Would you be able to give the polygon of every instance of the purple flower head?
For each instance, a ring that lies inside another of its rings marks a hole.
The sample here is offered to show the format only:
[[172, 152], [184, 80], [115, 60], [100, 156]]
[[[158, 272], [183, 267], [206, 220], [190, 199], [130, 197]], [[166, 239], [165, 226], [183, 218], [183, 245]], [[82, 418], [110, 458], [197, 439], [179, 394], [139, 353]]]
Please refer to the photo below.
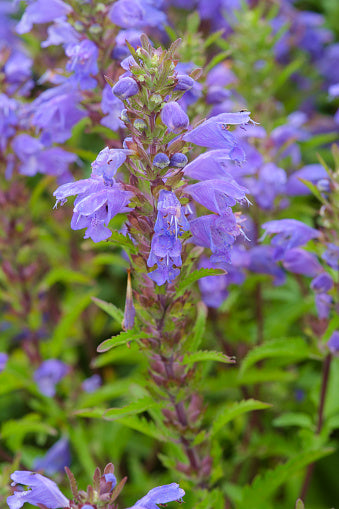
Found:
[[95, 374], [90, 377], [84, 380], [81, 385], [83, 390], [88, 393], [90, 393], [94, 392], [101, 386], [102, 382], [100, 375], [96, 374]]
[[334, 269], [339, 270], [339, 247], [332, 243], [328, 243], [327, 246], [327, 250], [322, 254], [322, 258], [328, 265]]
[[95, 87], [97, 82], [91, 75], [96, 75], [98, 72], [97, 60], [99, 52], [97, 47], [92, 41], [85, 39], [78, 43], [68, 44], [66, 48], [66, 54], [70, 59], [66, 66], [66, 70], [70, 72], [74, 72], [74, 77], [81, 89], [90, 89]]
[[314, 184], [317, 184], [318, 181], [324, 179], [329, 180], [329, 176], [323, 166], [319, 164], [311, 164], [313, 165], [308, 165], [297, 171], [292, 174], [288, 179], [286, 187], [287, 194], [290, 196], [298, 196], [310, 194], [310, 192], [307, 187], [300, 179], [309, 181]]
[[101, 108], [103, 112], [106, 116], [100, 121], [101, 124], [115, 131], [121, 128], [125, 127], [123, 122], [119, 119], [124, 108], [123, 102], [114, 95], [110, 86], [106, 83], [102, 96]]
[[91, 165], [92, 169], [92, 176], [103, 176], [107, 180], [112, 180], [116, 173], [118, 168], [125, 162], [126, 158], [130, 153], [130, 150], [120, 149], [110, 149], [106, 147], [102, 150], [101, 150], [96, 159]]
[[302, 249], [298, 248], [293, 248], [286, 252], [282, 261], [283, 265], [285, 269], [296, 274], [299, 274], [307, 276], [314, 277], [321, 272], [322, 268], [317, 259], [314, 255]]
[[33, 125], [34, 125], [42, 130], [41, 142], [47, 146], [53, 142], [58, 142], [63, 143], [70, 137], [73, 126], [77, 123], [85, 116], [85, 112], [81, 111], [78, 107], [81, 98], [78, 92], [67, 85], [60, 85], [42, 93], [32, 104], [32, 111], [34, 112], [32, 120]]
[[7, 503], [11, 509], [20, 509], [25, 502], [38, 506], [41, 504], [45, 506], [49, 509], [56, 509], [69, 507], [69, 501], [60, 491], [56, 484], [49, 479], [37, 473], [26, 471], [16, 471], [10, 476], [13, 481], [12, 486], [18, 484], [28, 487], [23, 491], [15, 491], [13, 495], [7, 498]]
[[112, 90], [113, 94], [121, 100], [125, 100], [135, 95], [139, 92], [139, 88], [137, 83], [133, 78], [129, 77], [123, 77], [113, 86]]
[[315, 296], [315, 302], [319, 319], [327, 319], [328, 316], [331, 308], [332, 302], [332, 297], [326, 293], [317, 293]]
[[162, 153], [157, 153], [159, 154], [156, 154], [153, 160], [153, 165], [157, 167], [158, 168], [163, 169], [170, 165], [170, 160], [168, 156], [166, 154]]
[[185, 167], [188, 161], [188, 159], [186, 155], [182, 153], [175, 153], [171, 156], [170, 161], [170, 166], [176, 167], [177, 168], [181, 168]]
[[69, 446], [69, 442], [67, 438], [62, 437], [47, 451], [46, 455], [42, 458], [36, 459], [33, 464], [34, 470], [41, 470], [48, 475], [53, 475], [58, 472], [63, 472], [65, 466], [70, 466], [71, 460], [70, 450]]
[[16, 31], [20, 34], [26, 33], [30, 31], [34, 24], [38, 24], [50, 22], [58, 18], [65, 16], [71, 12], [72, 8], [61, 0], [34, 0], [36, 1], [30, 2], [24, 13], [22, 18], [16, 27]]
[[313, 279], [310, 286], [312, 290], [318, 293], [323, 293], [327, 292], [332, 288], [334, 283], [332, 278], [328, 273], [324, 272], [325, 273], [320, 274]]
[[0, 96], [0, 151], [4, 151], [6, 147], [7, 139], [15, 134], [15, 127], [17, 123], [17, 117], [16, 112], [18, 107], [18, 103], [13, 99], [8, 98], [5, 94], [1, 93]]
[[339, 95], [339, 83], [337, 83], [335, 84], [330, 86], [328, 92], [331, 97], [338, 97]]
[[267, 235], [275, 235], [271, 241], [271, 245], [275, 247], [275, 260], [283, 259], [287, 251], [295, 247], [302, 246], [312, 239], [317, 238], [321, 235], [318, 231], [299, 221], [294, 219], [283, 219], [281, 220], [274, 220], [263, 224], [262, 228], [266, 230], [263, 238]]
[[160, 190], [157, 207], [158, 213], [154, 229], [155, 233], [166, 233], [176, 238], [182, 234], [182, 233], [189, 230], [189, 224], [183, 212], [181, 205], [179, 201], [173, 192], [164, 190]]
[[139, 500], [131, 507], [128, 509], [158, 509], [158, 504], [166, 504], [173, 501], [180, 501], [185, 494], [184, 490], [180, 488], [178, 484], [174, 483], [169, 484], [161, 486], [151, 489], [144, 497]]
[[177, 82], [177, 83], [174, 89], [176, 91], [185, 91], [189, 90], [194, 86], [195, 82], [191, 77], [185, 74], [179, 74], [176, 76]]
[[69, 366], [57, 359], [50, 359], [43, 362], [40, 366], [34, 373], [34, 381], [36, 382], [41, 393], [49, 397], [53, 397], [56, 392], [56, 384], [66, 375], [69, 370]]
[[115, 46], [112, 53], [112, 58], [119, 60], [121, 60], [130, 55], [130, 52], [126, 44], [126, 40], [136, 49], [140, 44], [140, 36], [142, 33], [141, 31], [133, 29], [124, 30], [120, 31], [116, 37], [115, 42]]
[[339, 333], [338, 331], [334, 331], [329, 340], [327, 343], [327, 345], [330, 351], [334, 354], [338, 354], [339, 350]]
[[6, 353], [2, 352], [0, 352], [0, 373], [5, 369], [8, 359], [8, 355]]
[[7, 85], [8, 83], [8, 93], [13, 94], [16, 92], [24, 96], [28, 94], [28, 93], [34, 85], [34, 83], [31, 79], [32, 72], [31, 67], [32, 69], [33, 60], [23, 52], [18, 50], [14, 50], [11, 54], [7, 60], [4, 69]]
[[161, 114], [161, 118], [162, 122], [166, 125], [169, 131], [176, 133], [180, 133], [183, 129], [187, 129], [189, 122], [189, 118], [185, 112], [177, 102], [172, 101], [165, 104], [162, 109]]
[[234, 206], [237, 202], [248, 202], [246, 195], [247, 189], [241, 186], [234, 180], [229, 180], [214, 179], [210, 180], [206, 180], [186, 187], [185, 192], [192, 196], [193, 199], [208, 209], [221, 215], [227, 207]]
[[[209, 307], [213, 308], [217, 308], [224, 302], [228, 295], [227, 286], [227, 280], [226, 275], [218, 275], [214, 276], [209, 276], [199, 279], [199, 286], [201, 293], [203, 302]], [[208, 268], [215, 268], [215, 265], [210, 262], [206, 257], [200, 261], [199, 267]]]
[[197, 157], [185, 167], [184, 174], [193, 179], [201, 180], [220, 179], [232, 180], [232, 176], [231, 174], [235, 168], [234, 164], [231, 160], [229, 154], [229, 150], [221, 149], [208, 151], [202, 154]]
[[112, 473], [106, 473], [108, 474], [104, 474], [105, 483], [111, 483], [110, 492], [114, 489], [117, 483], [117, 480], [114, 474]]

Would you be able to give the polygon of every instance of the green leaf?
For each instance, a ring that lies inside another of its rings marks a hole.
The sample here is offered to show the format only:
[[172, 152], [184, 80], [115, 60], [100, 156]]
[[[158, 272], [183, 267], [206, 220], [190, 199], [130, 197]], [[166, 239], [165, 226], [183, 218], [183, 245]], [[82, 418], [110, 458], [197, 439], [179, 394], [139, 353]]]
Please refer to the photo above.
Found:
[[217, 41], [221, 38], [224, 32], [224, 29], [222, 29], [218, 31], [213, 33], [208, 37], [206, 39], [204, 42], [204, 47], [206, 48], [208, 47]]
[[186, 341], [185, 349], [191, 352], [196, 351], [199, 347], [201, 343], [205, 330], [208, 311], [207, 307], [203, 302], [199, 302], [197, 306], [197, 318], [191, 334]]
[[75, 283], [87, 284], [91, 283], [91, 278], [84, 274], [65, 267], [57, 267], [49, 271], [46, 275], [41, 282], [39, 288], [44, 290], [50, 287], [57, 282], [61, 282], [66, 284]]
[[185, 354], [185, 355], [181, 364], [185, 365], [189, 365], [193, 364], [197, 362], [214, 361], [225, 363], [234, 363], [235, 359], [227, 356], [221, 352], [213, 351], [201, 351], [203, 350], [189, 354]]
[[313, 423], [311, 417], [307, 414], [299, 412], [290, 412], [282, 415], [278, 417], [273, 420], [273, 426], [280, 427], [290, 426], [294, 426], [311, 429], [313, 428]]
[[95, 464], [91, 454], [91, 450], [90, 443], [88, 439], [87, 429], [87, 425], [82, 422], [77, 422], [77, 424], [69, 427], [69, 434], [71, 443], [75, 450], [77, 459], [78, 460], [89, 477], [91, 479], [96, 468], [96, 464]]
[[326, 204], [326, 200], [325, 199], [321, 194], [317, 187], [311, 182], [307, 180], [300, 178], [299, 179], [311, 192], [315, 197], [324, 204]]
[[123, 332], [104, 341], [97, 347], [98, 353], [105, 352], [113, 348], [123, 345], [132, 341], [143, 339], [150, 337], [150, 335], [142, 332], [142, 331], [138, 332], [134, 330], [129, 330]]
[[57, 431], [46, 423], [41, 421], [41, 416], [35, 413], [28, 413], [22, 419], [8, 420], [3, 423], [1, 430], [1, 438], [6, 441], [9, 447], [16, 452], [21, 449], [22, 444], [27, 434], [32, 433], [36, 434], [39, 433], [57, 436]]
[[271, 405], [263, 402], [252, 399], [247, 399], [249, 400], [245, 400], [227, 405], [218, 413], [213, 422], [211, 433], [211, 436], [213, 436], [225, 426], [226, 424], [242, 414], [256, 410], [268, 409]]
[[107, 302], [95, 297], [92, 297], [92, 301], [101, 309], [107, 313], [107, 314], [113, 318], [121, 325], [124, 318], [124, 314], [123, 311], [118, 308], [112, 303]]
[[200, 279], [207, 276], [211, 276], [224, 275], [225, 271], [221, 269], [212, 269], [202, 268], [196, 270], [191, 273], [186, 277], [180, 281], [177, 287], [177, 297], [180, 297], [185, 291], [188, 288], [195, 282]]
[[299, 472], [308, 465], [334, 452], [334, 450], [330, 448], [322, 448], [324, 449], [306, 451], [306, 452], [299, 451], [296, 457], [292, 458], [285, 463], [267, 471], [262, 475], [257, 476], [254, 480], [251, 485], [248, 485], [243, 489], [241, 502], [237, 505], [237, 509], [260, 508], [262, 504], [270, 500], [271, 496], [287, 481], [295, 476]]
[[296, 337], [298, 338], [285, 338], [272, 340], [258, 346], [251, 350], [243, 360], [240, 367], [240, 376], [252, 365], [264, 359], [273, 358], [287, 358], [289, 361], [294, 360], [301, 360], [309, 357], [310, 353], [309, 348], [304, 339]]
[[217, 65], [228, 57], [230, 56], [231, 52], [228, 48], [227, 50], [216, 54], [205, 68], [205, 73], [207, 73]]
[[137, 253], [137, 248], [129, 238], [124, 236], [123, 234], [116, 231], [113, 231], [111, 236], [108, 242], [106, 243], [111, 244], [113, 244], [116, 248], [116, 245], [130, 252], [131, 253]]
[[167, 438], [161, 433], [157, 425], [153, 422], [148, 420], [144, 417], [139, 417], [131, 415], [131, 416], [120, 418], [119, 417], [118, 422], [145, 435], [160, 441], [166, 442]]
[[149, 409], [158, 405], [158, 404], [153, 398], [145, 397], [140, 399], [133, 403], [121, 408], [112, 408], [106, 411], [105, 418], [112, 420], [124, 417], [129, 415], [133, 415], [144, 412]]
[[73, 414], [74, 415], [81, 417], [90, 418], [95, 418], [102, 419], [107, 410], [107, 408], [98, 407], [94, 407], [92, 408], [87, 408], [79, 409], [74, 411]]

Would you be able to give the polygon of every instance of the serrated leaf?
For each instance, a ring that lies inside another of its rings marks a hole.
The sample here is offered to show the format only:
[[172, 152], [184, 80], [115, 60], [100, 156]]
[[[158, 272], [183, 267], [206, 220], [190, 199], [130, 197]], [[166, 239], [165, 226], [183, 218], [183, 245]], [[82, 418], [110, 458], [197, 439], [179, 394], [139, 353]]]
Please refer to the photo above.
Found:
[[250, 507], [260, 508], [262, 504], [271, 499], [270, 498], [283, 484], [308, 465], [332, 453], [334, 449], [328, 448], [324, 448], [319, 450], [314, 450], [303, 452], [299, 451], [297, 456], [292, 458], [285, 463], [267, 471], [262, 475], [257, 476], [254, 480], [251, 485], [245, 486], [242, 492], [242, 497], [241, 502], [237, 505], [237, 509], [247, 509]]
[[282, 415], [278, 417], [273, 420], [273, 426], [280, 427], [290, 426], [294, 426], [311, 429], [313, 428], [313, 423], [311, 417], [307, 414], [299, 412], [290, 412]]
[[124, 407], [120, 408], [112, 408], [106, 411], [105, 418], [109, 418], [111, 420], [116, 419], [130, 415], [134, 415], [145, 411], [149, 409], [158, 405], [158, 404], [153, 398], [145, 397]]
[[108, 339], [104, 341], [96, 348], [99, 353], [105, 352], [111, 349], [116, 347], [121, 346], [132, 341], [143, 339], [150, 337], [150, 335], [143, 332], [142, 331], [138, 332], [133, 329], [132, 330], [124, 331], [119, 334]]
[[154, 422], [148, 420], [144, 417], [139, 417], [130, 415], [132, 416], [120, 418], [119, 417], [118, 422], [145, 435], [160, 441], [166, 442], [167, 438], [159, 431], [159, 429]]
[[242, 414], [256, 410], [268, 409], [272, 405], [253, 399], [249, 399], [227, 405], [218, 413], [213, 422], [211, 432], [211, 436], [213, 436], [225, 426], [226, 424]]
[[180, 281], [177, 287], [177, 297], [182, 296], [185, 291], [188, 288], [195, 282], [204, 277], [211, 276], [224, 275], [225, 271], [221, 269], [214, 269], [203, 268], [195, 270], [186, 277]]
[[79, 417], [92, 418], [102, 418], [107, 410], [107, 408], [95, 407], [91, 408], [87, 408], [79, 409], [74, 411], [73, 414], [79, 416]]
[[107, 313], [107, 314], [113, 318], [121, 325], [124, 317], [124, 312], [118, 308], [112, 303], [107, 302], [95, 297], [92, 297], [92, 301], [101, 309]]
[[201, 351], [203, 350], [185, 355], [183, 359], [182, 364], [186, 365], [190, 365], [198, 362], [213, 361], [225, 363], [234, 363], [235, 359], [227, 356], [221, 352], [213, 351]]
[[290, 359], [299, 360], [309, 357], [310, 351], [308, 346], [303, 338], [283, 338], [269, 341], [256, 347], [248, 353], [246, 357], [243, 360], [240, 366], [240, 376], [251, 366], [257, 362], [265, 359], [274, 358], [286, 358], [290, 361], [292, 360]]

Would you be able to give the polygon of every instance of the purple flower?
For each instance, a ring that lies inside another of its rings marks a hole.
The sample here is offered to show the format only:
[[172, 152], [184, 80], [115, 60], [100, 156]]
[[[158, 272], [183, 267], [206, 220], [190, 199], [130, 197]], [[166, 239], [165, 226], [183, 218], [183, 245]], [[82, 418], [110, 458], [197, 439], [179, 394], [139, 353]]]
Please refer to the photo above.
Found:
[[[199, 280], [199, 286], [201, 293], [203, 302], [209, 307], [213, 308], [217, 308], [224, 302], [228, 295], [227, 286], [227, 280], [226, 275], [217, 275], [215, 276], [210, 276], [204, 277]], [[215, 268], [215, 265], [210, 262], [207, 258], [200, 261], [199, 267], [206, 268]]]
[[17, 117], [16, 112], [18, 107], [18, 103], [13, 99], [8, 98], [5, 94], [1, 93], [0, 96], [0, 151], [4, 151], [6, 147], [7, 139], [15, 134], [15, 127], [17, 123]]
[[210, 260], [213, 263], [231, 263], [231, 250], [237, 236], [241, 234], [241, 230], [237, 222], [236, 216], [233, 213], [231, 207], [224, 210], [222, 215], [214, 215], [214, 214], [202, 216], [191, 221], [190, 226], [193, 237], [192, 240], [196, 245], [206, 247], [211, 249], [212, 253]]
[[247, 178], [245, 182], [250, 192], [255, 198], [256, 202], [259, 206], [261, 208], [265, 210], [273, 210], [275, 198], [280, 194], [284, 193], [286, 181], [286, 174], [284, 170], [278, 167], [273, 163], [265, 163], [260, 169], [257, 176], [257, 179], [253, 178]]
[[180, 488], [178, 484], [174, 483], [169, 484], [161, 486], [151, 489], [144, 497], [139, 500], [131, 507], [128, 509], [158, 509], [158, 504], [166, 504], [173, 501], [180, 501], [185, 494], [184, 490]]
[[90, 393], [94, 392], [101, 386], [102, 382], [100, 375], [96, 374], [95, 374], [90, 377], [86, 379], [82, 382], [82, 388], [85, 392]]
[[339, 270], [339, 247], [332, 243], [328, 243], [327, 246], [327, 250], [322, 254], [322, 258], [328, 265], [334, 269]]
[[293, 173], [288, 179], [286, 187], [287, 194], [290, 196], [298, 196], [310, 194], [310, 192], [307, 187], [300, 179], [306, 180], [316, 185], [318, 181], [324, 179], [329, 180], [329, 176], [323, 166], [319, 164], [311, 164], [313, 165], [308, 165]]
[[187, 129], [189, 123], [189, 119], [187, 115], [178, 103], [173, 101], [170, 101], [163, 106], [161, 113], [161, 118], [162, 122], [166, 125], [169, 131], [176, 133], [180, 133], [183, 129]]
[[61, 0], [37, 0], [30, 3], [24, 13], [22, 18], [16, 27], [16, 31], [20, 34], [26, 33], [30, 31], [34, 24], [39, 24], [53, 21], [58, 18], [65, 16], [71, 12], [72, 8]]
[[337, 83], [335, 84], [330, 86], [328, 92], [330, 96], [335, 97], [339, 96], [339, 83]]
[[63, 472], [65, 466], [70, 466], [71, 460], [69, 444], [68, 438], [62, 437], [49, 449], [43, 458], [35, 459], [33, 465], [34, 470], [41, 470], [48, 475], [52, 475], [58, 472]]
[[321, 235], [318, 231], [299, 221], [294, 219], [283, 219], [281, 220], [274, 220], [263, 224], [262, 228], [266, 230], [263, 238], [267, 235], [276, 235], [271, 241], [271, 245], [275, 247], [275, 260], [283, 259], [286, 252], [292, 248], [302, 246], [312, 239], [317, 238]]
[[70, 152], [64, 150], [59, 147], [45, 148], [39, 140], [30, 136], [27, 134], [20, 134], [14, 139], [12, 144], [14, 151], [22, 164], [19, 168], [19, 172], [24, 175], [31, 176], [35, 175], [39, 173], [71, 179], [71, 176], [68, 170], [69, 165], [77, 160], [77, 156]]
[[107, 83], [102, 93], [101, 110], [107, 115], [99, 122], [104, 126], [116, 131], [120, 128], [125, 128], [124, 123], [120, 119], [121, 112], [124, 108], [123, 102], [114, 95], [110, 86]]
[[70, 59], [66, 66], [66, 70], [70, 72], [74, 72], [74, 77], [82, 90], [89, 89], [96, 87], [97, 81], [90, 75], [96, 75], [98, 72], [97, 60], [99, 52], [97, 46], [91, 41], [87, 39], [81, 40], [81, 42], [67, 45], [66, 50], [66, 54]]
[[280, 285], [284, 283], [285, 279], [285, 273], [283, 269], [278, 266], [274, 258], [275, 249], [271, 246], [264, 245], [260, 245], [253, 248], [249, 250], [250, 260], [249, 267], [248, 267], [251, 272], [273, 276], [275, 285]]
[[228, 207], [233, 206], [238, 202], [248, 202], [246, 195], [247, 189], [241, 186], [234, 180], [229, 180], [214, 179], [210, 180], [206, 180], [186, 187], [185, 192], [192, 196], [193, 199], [208, 209], [216, 213], [221, 214]]
[[332, 303], [332, 297], [326, 293], [317, 293], [315, 296], [315, 301], [318, 315], [319, 319], [325, 319], [328, 317]]
[[8, 355], [6, 353], [2, 352], [0, 352], [0, 373], [5, 369], [8, 359]]
[[52, 25], [47, 28], [48, 38], [40, 44], [42, 48], [48, 47], [52, 45], [59, 45], [61, 44], [65, 46], [69, 44], [76, 44], [79, 40], [79, 33], [66, 21], [62, 19], [59, 19]]
[[41, 393], [49, 397], [53, 397], [56, 392], [56, 384], [66, 375], [69, 370], [69, 366], [57, 359], [50, 359], [43, 362], [35, 372], [33, 377], [35, 382], [36, 382]]
[[148, 267], [153, 267], [156, 263], [158, 268], [147, 275], [160, 286], [167, 281], [171, 282], [179, 273], [179, 269], [175, 268], [182, 265], [181, 256], [181, 243], [179, 239], [183, 232], [189, 230], [189, 225], [179, 201], [173, 192], [161, 190], [159, 196], [157, 207], [158, 212], [151, 244], [151, 249], [147, 263]]
[[327, 292], [332, 288], [334, 283], [332, 278], [328, 273], [324, 272], [324, 273], [320, 274], [313, 279], [310, 286], [313, 291], [323, 293]]
[[138, 27], [146, 25], [151, 26], [158, 26], [162, 24], [166, 21], [166, 16], [157, 8], [161, 2], [152, 0], [119, 0], [114, 3], [109, 12], [109, 17], [113, 23], [121, 27], [125, 28]]
[[62, 185], [54, 193], [56, 200], [56, 207], [59, 202], [63, 205], [68, 197], [74, 195], [78, 195], [74, 203], [73, 215], [71, 223], [71, 228], [75, 230], [86, 228], [86, 232], [84, 238], [91, 238], [95, 242], [99, 242], [105, 240], [111, 236], [112, 232], [107, 226], [110, 221], [116, 214], [128, 211], [127, 206], [132, 196], [132, 193], [123, 189], [122, 185], [115, 181], [114, 176], [117, 170], [123, 163], [129, 153], [129, 150], [120, 149], [114, 150], [107, 147], [98, 154], [97, 158], [92, 164], [92, 174], [90, 178]]
[[202, 154], [197, 157], [185, 167], [184, 174], [193, 179], [201, 180], [222, 179], [232, 180], [232, 176], [231, 173], [234, 167], [234, 165], [229, 156], [229, 150], [221, 149], [208, 151]]
[[63, 143], [70, 137], [73, 126], [77, 123], [85, 116], [85, 112], [77, 108], [81, 98], [77, 91], [73, 89], [68, 85], [60, 85], [44, 92], [32, 103], [33, 116], [32, 121], [34, 125], [42, 130], [41, 140], [44, 145], [50, 145], [53, 141]]
[[298, 248], [293, 248], [286, 252], [282, 261], [284, 268], [289, 271], [294, 273], [303, 275], [313, 277], [321, 272], [322, 268], [317, 259], [314, 255], [302, 249]]
[[55, 509], [69, 507], [69, 501], [60, 491], [56, 484], [49, 479], [37, 473], [26, 471], [16, 471], [10, 476], [13, 481], [12, 486], [16, 486], [16, 484], [24, 485], [28, 488], [23, 491], [15, 491], [13, 495], [8, 497], [7, 500], [10, 509], [20, 509], [26, 502], [37, 506], [41, 504], [45, 506], [49, 509]]
[[123, 77], [113, 86], [112, 90], [113, 94], [121, 100], [125, 100], [135, 95], [139, 92], [139, 88], [137, 83], [133, 78], [129, 77]]
[[33, 63], [32, 59], [21, 51], [16, 50], [12, 52], [6, 62], [4, 69], [6, 81], [9, 85], [7, 90], [9, 94], [19, 93], [22, 95], [27, 95], [28, 93], [35, 84], [31, 78], [32, 72], [31, 68]]
[[339, 351], [339, 333], [338, 331], [334, 331], [329, 340], [327, 343], [327, 345], [332, 354], [337, 354]]

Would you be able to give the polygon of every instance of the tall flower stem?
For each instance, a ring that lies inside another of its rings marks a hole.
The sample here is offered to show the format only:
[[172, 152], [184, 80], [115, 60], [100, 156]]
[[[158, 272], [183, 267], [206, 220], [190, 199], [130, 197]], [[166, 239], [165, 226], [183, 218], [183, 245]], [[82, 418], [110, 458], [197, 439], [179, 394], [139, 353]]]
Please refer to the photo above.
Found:
[[[316, 434], [319, 435], [322, 429], [323, 424], [324, 410], [325, 403], [329, 377], [330, 369], [332, 359], [332, 355], [331, 353], [326, 356], [323, 367], [322, 381], [321, 388], [319, 405], [318, 412], [318, 417], [316, 430]], [[304, 501], [310, 484], [315, 464], [314, 462], [308, 466], [302, 487], [300, 494], [300, 498]]]

